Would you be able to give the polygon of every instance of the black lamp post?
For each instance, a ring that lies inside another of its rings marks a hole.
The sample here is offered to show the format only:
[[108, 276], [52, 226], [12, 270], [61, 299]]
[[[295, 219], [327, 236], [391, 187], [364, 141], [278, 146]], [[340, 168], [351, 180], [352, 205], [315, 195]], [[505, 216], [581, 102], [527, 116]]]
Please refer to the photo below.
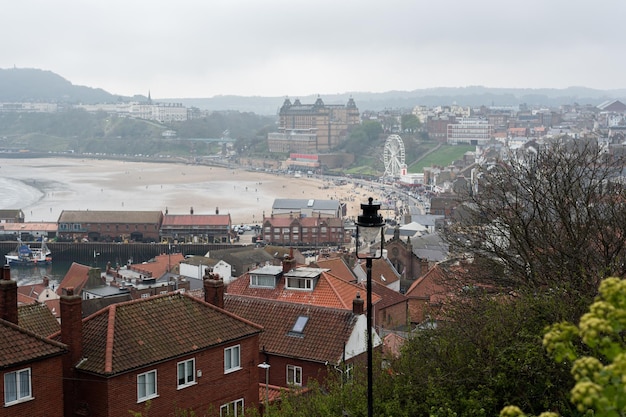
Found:
[[356, 224], [356, 253], [357, 259], [366, 259], [367, 287], [367, 310], [366, 314], [367, 322], [367, 373], [368, 385], [367, 389], [368, 413], [368, 417], [373, 417], [373, 353], [372, 330], [372, 260], [381, 258], [382, 254], [384, 238], [383, 239], [384, 222], [382, 216], [377, 212], [380, 208], [380, 204], [373, 204], [373, 198], [369, 197], [368, 204], [361, 204], [362, 215], [358, 216]]

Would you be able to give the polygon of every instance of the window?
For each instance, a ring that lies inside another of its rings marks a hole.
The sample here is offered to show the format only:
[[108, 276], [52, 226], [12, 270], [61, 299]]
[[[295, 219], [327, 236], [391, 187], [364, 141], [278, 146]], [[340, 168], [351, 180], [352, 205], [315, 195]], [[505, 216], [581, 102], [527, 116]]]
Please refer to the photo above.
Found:
[[240, 417], [244, 415], [244, 399], [242, 398], [226, 404], [225, 404], [220, 407], [220, 417]]
[[302, 368], [298, 366], [291, 365], [287, 365], [287, 384], [290, 384], [298, 386], [302, 386]]
[[345, 363], [344, 375], [343, 373], [344, 382], [348, 383], [353, 381], [354, 367], [355, 366], [351, 363], [347, 363], [346, 365]]
[[157, 371], [153, 370], [139, 375], [137, 377], [137, 392], [138, 402], [142, 402], [152, 398], [157, 397]]
[[291, 329], [288, 333], [289, 336], [298, 337], [302, 338], [303, 336], [304, 338], [304, 329], [310, 317], [306, 316], [299, 316]]
[[225, 349], [224, 352], [224, 373], [229, 373], [240, 369], [240, 345], [236, 345]]
[[289, 289], [296, 289], [311, 290], [313, 287], [313, 280], [311, 279], [304, 278], [288, 277], [286, 281], [288, 290]]
[[190, 359], [185, 361], [178, 363], [177, 373], [178, 389], [193, 385], [196, 383], [195, 378], [195, 359]]
[[10, 405], [32, 399], [30, 367], [22, 370], [6, 373], [4, 377], [5, 406]]
[[275, 288], [275, 282], [276, 280], [274, 276], [262, 275], [251, 275], [250, 278], [250, 286], [252, 287], [256, 287]]

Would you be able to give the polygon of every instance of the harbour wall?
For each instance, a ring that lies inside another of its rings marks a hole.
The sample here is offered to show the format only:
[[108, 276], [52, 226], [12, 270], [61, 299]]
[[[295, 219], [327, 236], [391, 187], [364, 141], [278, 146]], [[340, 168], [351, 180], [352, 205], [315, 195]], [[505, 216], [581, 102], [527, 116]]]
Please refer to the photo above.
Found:
[[[208, 251], [232, 248], [234, 245], [224, 244], [178, 244], [174, 245], [155, 243], [106, 243], [92, 242], [72, 243], [52, 242], [46, 244], [52, 253], [53, 261], [75, 262], [88, 265], [97, 260], [98, 264], [109, 262], [122, 265], [128, 262], [137, 263], [145, 262], [159, 255], [166, 254], [181, 253], [185, 255], [195, 255], [204, 256]], [[16, 249], [16, 242], [0, 242], [0, 253], [5, 254]], [[38, 247], [39, 243], [33, 243], [32, 247]]]

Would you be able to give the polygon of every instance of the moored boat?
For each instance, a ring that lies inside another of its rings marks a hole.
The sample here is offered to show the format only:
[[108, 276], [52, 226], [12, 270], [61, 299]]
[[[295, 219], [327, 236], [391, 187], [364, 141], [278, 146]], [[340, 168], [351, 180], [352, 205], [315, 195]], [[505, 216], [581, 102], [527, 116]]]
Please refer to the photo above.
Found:
[[51, 252], [43, 240], [40, 248], [31, 248], [30, 245], [24, 243], [18, 238], [18, 245], [16, 249], [5, 255], [6, 260], [8, 265], [15, 266], [43, 265], [50, 264], [52, 261]]

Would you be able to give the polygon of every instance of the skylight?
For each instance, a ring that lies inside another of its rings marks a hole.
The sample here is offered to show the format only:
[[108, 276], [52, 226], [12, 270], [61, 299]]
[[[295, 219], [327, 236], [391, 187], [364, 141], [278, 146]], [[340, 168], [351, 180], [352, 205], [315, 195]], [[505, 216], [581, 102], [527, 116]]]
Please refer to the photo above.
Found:
[[307, 323], [310, 317], [306, 316], [299, 316], [291, 330], [291, 332], [295, 333], [302, 334]]

